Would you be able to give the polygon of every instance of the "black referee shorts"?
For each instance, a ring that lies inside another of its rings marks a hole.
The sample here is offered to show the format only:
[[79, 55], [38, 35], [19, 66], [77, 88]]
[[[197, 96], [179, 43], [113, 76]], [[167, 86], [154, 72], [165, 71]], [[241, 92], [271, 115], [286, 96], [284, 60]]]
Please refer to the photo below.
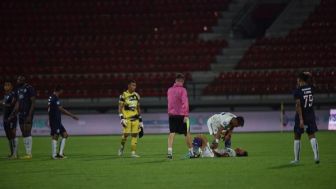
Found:
[[189, 131], [189, 125], [186, 123], [184, 123], [184, 116], [179, 115], [175, 115], [173, 116], [169, 116], [169, 125], [170, 133], [174, 133], [183, 134], [186, 136]]

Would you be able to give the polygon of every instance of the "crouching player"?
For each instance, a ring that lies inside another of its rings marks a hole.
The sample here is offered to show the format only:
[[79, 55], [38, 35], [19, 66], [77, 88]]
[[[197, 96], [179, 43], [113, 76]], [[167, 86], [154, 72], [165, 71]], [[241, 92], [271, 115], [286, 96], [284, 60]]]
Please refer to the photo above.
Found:
[[[52, 147], [52, 158], [55, 159], [62, 159], [66, 158], [64, 155], [64, 149], [66, 141], [68, 134], [61, 122], [61, 113], [63, 113], [71, 117], [76, 120], [79, 120], [76, 116], [65, 109], [63, 107], [60, 102], [59, 98], [63, 91], [61, 87], [60, 86], [56, 86], [52, 95], [49, 97], [48, 104], [49, 124], [51, 129]], [[57, 153], [57, 143], [59, 136], [60, 134], [62, 137], [60, 144], [59, 153]]]
[[219, 114], [215, 114], [208, 119], [207, 124], [209, 131], [210, 135], [213, 135], [214, 137], [213, 145], [215, 150], [218, 146], [219, 141], [223, 136], [225, 144], [226, 149], [231, 147], [231, 136], [233, 131], [235, 127], [243, 127], [244, 125], [244, 118], [240, 116], [237, 116], [231, 113], [227, 112], [223, 112]]

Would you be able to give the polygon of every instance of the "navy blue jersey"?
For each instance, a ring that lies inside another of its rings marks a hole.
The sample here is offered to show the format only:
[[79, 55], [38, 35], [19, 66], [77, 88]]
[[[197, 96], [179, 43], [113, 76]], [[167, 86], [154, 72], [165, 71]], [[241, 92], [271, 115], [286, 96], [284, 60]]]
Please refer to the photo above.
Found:
[[314, 110], [314, 93], [313, 89], [314, 90], [313, 86], [309, 85], [305, 85], [305, 86], [298, 87], [295, 91], [294, 96], [295, 100], [299, 99], [300, 101], [303, 117], [304, 120], [310, 120], [315, 119]]
[[4, 95], [3, 104], [3, 110], [4, 114], [3, 118], [6, 119], [8, 118], [13, 111], [15, 105], [14, 100], [15, 102], [15, 92], [13, 91], [10, 92]]
[[36, 94], [35, 90], [31, 85], [25, 84], [16, 89], [16, 95], [19, 105], [19, 115], [23, 116], [28, 115], [30, 109], [32, 104], [31, 98], [36, 96]]
[[48, 104], [49, 108], [48, 107], [49, 121], [52, 123], [61, 123], [61, 112], [59, 108], [60, 105], [61, 107], [61, 103], [59, 99], [56, 95], [54, 95], [54, 94], [50, 96], [48, 100]]

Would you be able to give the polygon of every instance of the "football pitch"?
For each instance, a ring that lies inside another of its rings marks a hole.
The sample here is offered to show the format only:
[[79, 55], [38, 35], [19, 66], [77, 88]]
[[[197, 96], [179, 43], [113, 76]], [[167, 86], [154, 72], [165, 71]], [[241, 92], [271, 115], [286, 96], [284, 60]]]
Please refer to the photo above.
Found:
[[[65, 152], [68, 158], [63, 160], [51, 160], [50, 155], [51, 150], [49, 137], [33, 137], [33, 160], [7, 160], [8, 147], [7, 140], [1, 136], [0, 145], [0, 189], [55, 188], [93, 188], [97, 189], [106, 188], [131, 188], [135, 189], [150, 188], [162, 189], [182, 188], [186, 189], [199, 188], [226, 188], [230, 189], [237, 188], [269, 188], [289, 188], [324, 188], [328, 189], [336, 188], [336, 132], [318, 132], [317, 136], [319, 144], [321, 163], [317, 165], [314, 163], [312, 149], [305, 135], [302, 140], [301, 163], [297, 165], [288, 165], [293, 156], [293, 138], [292, 133], [234, 133], [231, 146], [245, 148], [249, 153], [249, 157], [235, 158], [187, 159], [185, 157], [187, 150], [182, 136], [175, 136], [174, 153], [174, 160], [166, 160], [167, 140], [167, 135], [146, 135], [138, 141], [138, 153], [142, 158], [130, 158], [130, 141], [127, 141], [127, 146], [124, 157], [118, 157], [117, 152], [120, 140], [120, 136], [72, 136], [67, 142]], [[22, 139], [20, 139], [20, 152], [23, 153], [23, 146]]]

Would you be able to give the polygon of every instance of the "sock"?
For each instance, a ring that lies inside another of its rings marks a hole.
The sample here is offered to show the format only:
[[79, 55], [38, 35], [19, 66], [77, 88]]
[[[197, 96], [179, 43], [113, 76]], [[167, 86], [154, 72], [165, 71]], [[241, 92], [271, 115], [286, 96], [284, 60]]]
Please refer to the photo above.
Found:
[[189, 148], [189, 153], [192, 155], [194, 155], [193, 150], [193, 148]]
[[60, 146], [59, 155], [63, 156], [64, 148], [65, 148], [66, 138], [62, 138], [60, 144]]
[[136, 149], [137, 141], [137, 137], [132, 137], [131, 140], [131, 151], [133, 152], [134, 151], [135, 153]]
[[57, 153], [57, 140], [52, 139], [52, 144], [51, 142], [52, 148], [52, 157], [56, 157]]
[[225, 148], [231, 148], [231, 140], [225, 140]]
[[294, 140], [294, 155], [295, 159], [293, 160], [298, 161], [300, 160], [300, 151], [301, 145], [300, 144], [300, 140]]
[[173, 149], [172, 148], [168, 148], [168, 154], [172, 155], [173, 151]]
[[124, 149], [124, 148], [127, 138], [126, 139], [123, 135], [122, 137], [121, 142], [121, 147], [119, 148], [123, 149]]
[[17, 156], [18, 143], [18, 139], [16, 136], [13, 140], [12, 138], [13, 151], [13, 155], [16, 156]]
[[312, 138], [311, 140], [310, 138], [310, 142], [313, 150], [314, 155], [314, 159], [316, 160], [320, 160], [319, 159], [318, 144], [316, 138]]
[[210, 148], [210, 145], [208, 141], [207, 143], [207, 147]]
[[28, 155], [32, 155], [31, 150], [32, 152], [32, 137], [30, 136], [28, 137], [24, 137], [24, 143], [27, 156]]
[[9, 143], [10, 155], [13, 155], [13, 140], [11, 139], [8, 140]]

